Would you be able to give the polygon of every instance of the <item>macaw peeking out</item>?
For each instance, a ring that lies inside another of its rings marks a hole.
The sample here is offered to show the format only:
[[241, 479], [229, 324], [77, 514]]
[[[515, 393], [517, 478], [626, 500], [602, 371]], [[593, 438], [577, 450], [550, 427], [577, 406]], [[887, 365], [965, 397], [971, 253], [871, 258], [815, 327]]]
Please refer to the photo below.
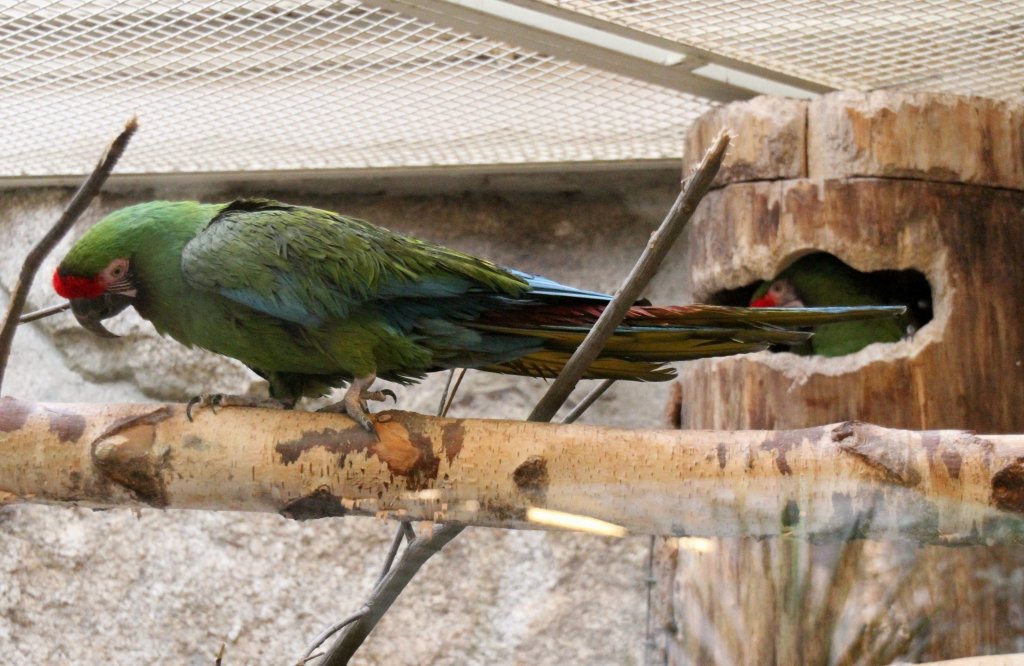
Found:
[[[429, 372], [459, 367], [538, 377], [555, 377], [611, 299], [605, 294], [573, 288], [328, 211], [259, 199], [244, 199], [225, 204], [186, 202], [150, 202], [115, 211], [92, 228], [73, 246], [54, 274], [55, 291], [69, 300], [77, 320], [95, 334], [111, 336], [100, 322], [131, 305], [158, 330], [182, 343], [237, 359], [268, 380], [272, 398], [289, 408], [302, 396], [323, 396], [330, 388], [350, 384], [340, 407], [365, 428], [373, 429], [365, 410], [367, 400], [382, 400], [392, 392], [370, 390], [377, 377], [404, 383], [416, 382]], [[668, 362], [756, 351], [773, 344], [799, 344], [811, 334], [783, 328], [867, 318], [892, 318], [901, 308], [751, 309], [704, 305], [665, 307], [635, 305], [585, 377], [659, 381], [675, 376]]]
[[[833, 255], [819, 252], [801, 258], [784, 270], [772, 281], [763, 283], [753, 294], [750, 304], [752, 308], [775, 307], [803, 308], [808, 307], [851, 306], [892, 303], [893, 299], [886, 296], [879, 282], [849, 266]], [[915, 308], [911, 306], [906, 314], [894, 318], [828, 323], [814, 327], [814, 336], [805, 344], [793, 346], [791, 351], [833, 357], [854, 353], [875, 342], [896, 342], [911, 334], [923, 323], [914, 318]]]

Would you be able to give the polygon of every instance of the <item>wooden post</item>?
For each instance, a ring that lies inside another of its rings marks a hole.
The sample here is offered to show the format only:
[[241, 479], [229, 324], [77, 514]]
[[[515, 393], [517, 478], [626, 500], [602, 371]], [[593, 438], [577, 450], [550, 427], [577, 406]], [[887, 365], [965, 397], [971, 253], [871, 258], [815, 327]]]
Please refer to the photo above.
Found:
[[[807, 101], [761, 98], [716, 109], [697, 122], [688, 140], [687, 155], [724, 125], [737, 136], [713, 190], [691, 224], [685, 253], [686, 295], [698, 300], [774, 276], [800, 256], [815, 251], [828, 251], [860, 271], [916, 268], [931, 285], [934, 318], [907, 341], [871, 346], [855, 354], [832, 359], [768, 353], [684, 364], [672, 410], [682, 428], [798, 428], [850, 418], [901, 428], [963, 428], [986, 432], [1024, 432], [1024, 330], [1019, 313], [1024, 270], [1024, 107], [1007, 103], [945, 95], [842, 92]], [[670, 663], [810, 663], [826, 659], [841, 663], [871, 663], [899, 658], [951, 658], [987, 652], [1017, 651], [1024, 628], [1023, 552], [1006, 548], [951, 549], [859, 540], [840, 546], [811, 546], [784, 536], [775, 540], [718, 539], [694, 551], [692, 542], [667, 540], [660, 545], [662, 647]]]

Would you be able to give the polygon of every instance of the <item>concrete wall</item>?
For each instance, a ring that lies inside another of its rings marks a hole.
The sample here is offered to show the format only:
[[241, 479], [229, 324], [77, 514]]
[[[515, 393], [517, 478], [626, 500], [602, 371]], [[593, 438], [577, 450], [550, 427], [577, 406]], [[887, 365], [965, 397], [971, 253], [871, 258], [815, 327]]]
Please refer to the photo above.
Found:
[[[104, 511], [21, 505], [0, 508], [0, 643], [4, 664], [212, 664], [220, 643], [226, 643], [224, 664], [291, 664], [324, 627], [357, 609], [374, 582], [394, 529], [393, 523], [358, 518], [295, 522], [273, 515], [142, 510]], [[353, 662], [363, 664], [637, 664], [643, 656], [647, 538], [613, 540], [574, 534], [470, 529], [431, 561], [399, 600]], [[572, 284], [606, 290], [616, 288], [677, 192], [674, 173], [661, 172], [642, 177], [593, 179], [589, 184], [559, 185], [572, 191], [334, 194], [323, 183], [306, 191], [272, 191], [268, 186], [207, 184], [174, 190], [137, 186], [101, 196], [72, 236], [110, 210], [153, 198], [227, 199], [246, 192], [338, 210]], [[199, 392], [244, 392], [258, 379], [236, 363], [160, 338], [132, 312], [109, 322], [124, 338], [101, 341], [80, 329], [67, 313], [19, 330], [2, 394], [40, 401], [182, 401]], [[59, 189], [0, 190], [0, 295], [5, 298], [27, 250], [59, 214], [71, 192]], [[543, 381], [469, 372], [452, 415], [522, 418], [542, 392]], [[660, 425], [667, 385], [616, 385], [583, 420], [632, 427]], [[398, 389], [400, 409], [435, 411], [444, 377], [435, 376], [416, 387]], [[29, 309], [56, 303], [48, 277], [71, 242], [69, 238], [45, 264], [30, 297]], [[670, 262], [649, 294], [657, 302], [679, 301], [679, 266]]]

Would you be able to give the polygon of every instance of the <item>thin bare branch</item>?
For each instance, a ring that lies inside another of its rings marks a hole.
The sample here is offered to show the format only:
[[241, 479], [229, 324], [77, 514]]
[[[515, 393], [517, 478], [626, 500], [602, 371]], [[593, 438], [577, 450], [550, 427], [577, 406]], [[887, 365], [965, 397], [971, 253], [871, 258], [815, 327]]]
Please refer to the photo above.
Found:
[[402, 523], [399, 526], [393, 539], [380, 574], [377, 581], [378, 586], [390, 569], [406, 534], [404, 527], [407, 523]]
[[640, 297], [710, 186], [720, 167], [730, 140], [728, 132], [722, 131], [683, 188], [662, 224], [652, 235], [643, 253], [624, 282], [588, 334], [528, 417], [528, 421], [541, 422], [550, 421], [604, 347], [630, 308]]
[[70, 309], [70, 301], [64, 303], [37, 310], [19, 317], [19, 324], [29, 323]]
[[452, 523], [446, 523], [435, 528], [430, 536], [418, 536], [405, 550], [397, 566], [391, 569], [385, 578], [374, 590], [366, 604], [365, 611], [346, 631], [328, 652], [321, 666], [339, 666], [347, 664], [356, 651], [362, 644], [381, 618], [427, 560], [463, 531], [464, 525]]
[[455, 373], [455, 369], [453, 368], [448, 371], [445, 385], [442, 392], [441, 397], [436, 414], [439, 416], [444, 416], [445, 411], [445, 407], [452, 382]]
[[98, 193], [126, 148], [138, 125], [136, 117], [132, 117], [118, 136], [111, 144], [93, 171], [77, 191], [57, 222], [26, 256], [0, 328], [0, 387], [3, 380], [15, 332], [32, 283], [39, 268], [45, 258], [70, 229]]
[[655, 547], [656, 537], [652, 535], [649, 539], [648, 546], [648, 559], [646, 569], [647, 574], [645, 579], [646, 591], [644, 658], [643, 662], [644, 666], [652, 666], [654, 653], [657, 646], [654, 636], [655, 632], [653, 617], [653, 592], [657, 579], [654, 574]]
[[447, 400], [438, 416], [446, 417], [453, 404], [458, 391], [467, 371], [467, 368], [461, 368], [458, 376], [452, 388]]
[[588, 394], [584, 398], [561, 422], [563, 424], [570, 424], [574, 422], [588, 410], [591, 405], [595, 402], [614, 384], [615, 380], [611, 379], [604, 380]]
[[314, 654], [317, 649], [327, 640], [336, 633], [357, 620], [366, 612], [365, 606], [362, 610], [345, 618], [323, 631], [314, 641], [298, 661], [296, 666], [302, 666], [312, 659], [323, 655], [324, 653]]

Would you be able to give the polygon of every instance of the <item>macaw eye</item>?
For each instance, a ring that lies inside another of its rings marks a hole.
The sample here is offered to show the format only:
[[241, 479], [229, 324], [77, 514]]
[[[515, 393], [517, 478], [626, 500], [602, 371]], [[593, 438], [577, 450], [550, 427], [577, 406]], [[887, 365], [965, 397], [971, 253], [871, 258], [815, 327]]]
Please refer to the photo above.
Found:
[[105, 279], [109, 282], [116, 282], [126, 277], [129, 269], [129, 263], [127, 259], [121, 258], [113, 260], [103, 272]]

